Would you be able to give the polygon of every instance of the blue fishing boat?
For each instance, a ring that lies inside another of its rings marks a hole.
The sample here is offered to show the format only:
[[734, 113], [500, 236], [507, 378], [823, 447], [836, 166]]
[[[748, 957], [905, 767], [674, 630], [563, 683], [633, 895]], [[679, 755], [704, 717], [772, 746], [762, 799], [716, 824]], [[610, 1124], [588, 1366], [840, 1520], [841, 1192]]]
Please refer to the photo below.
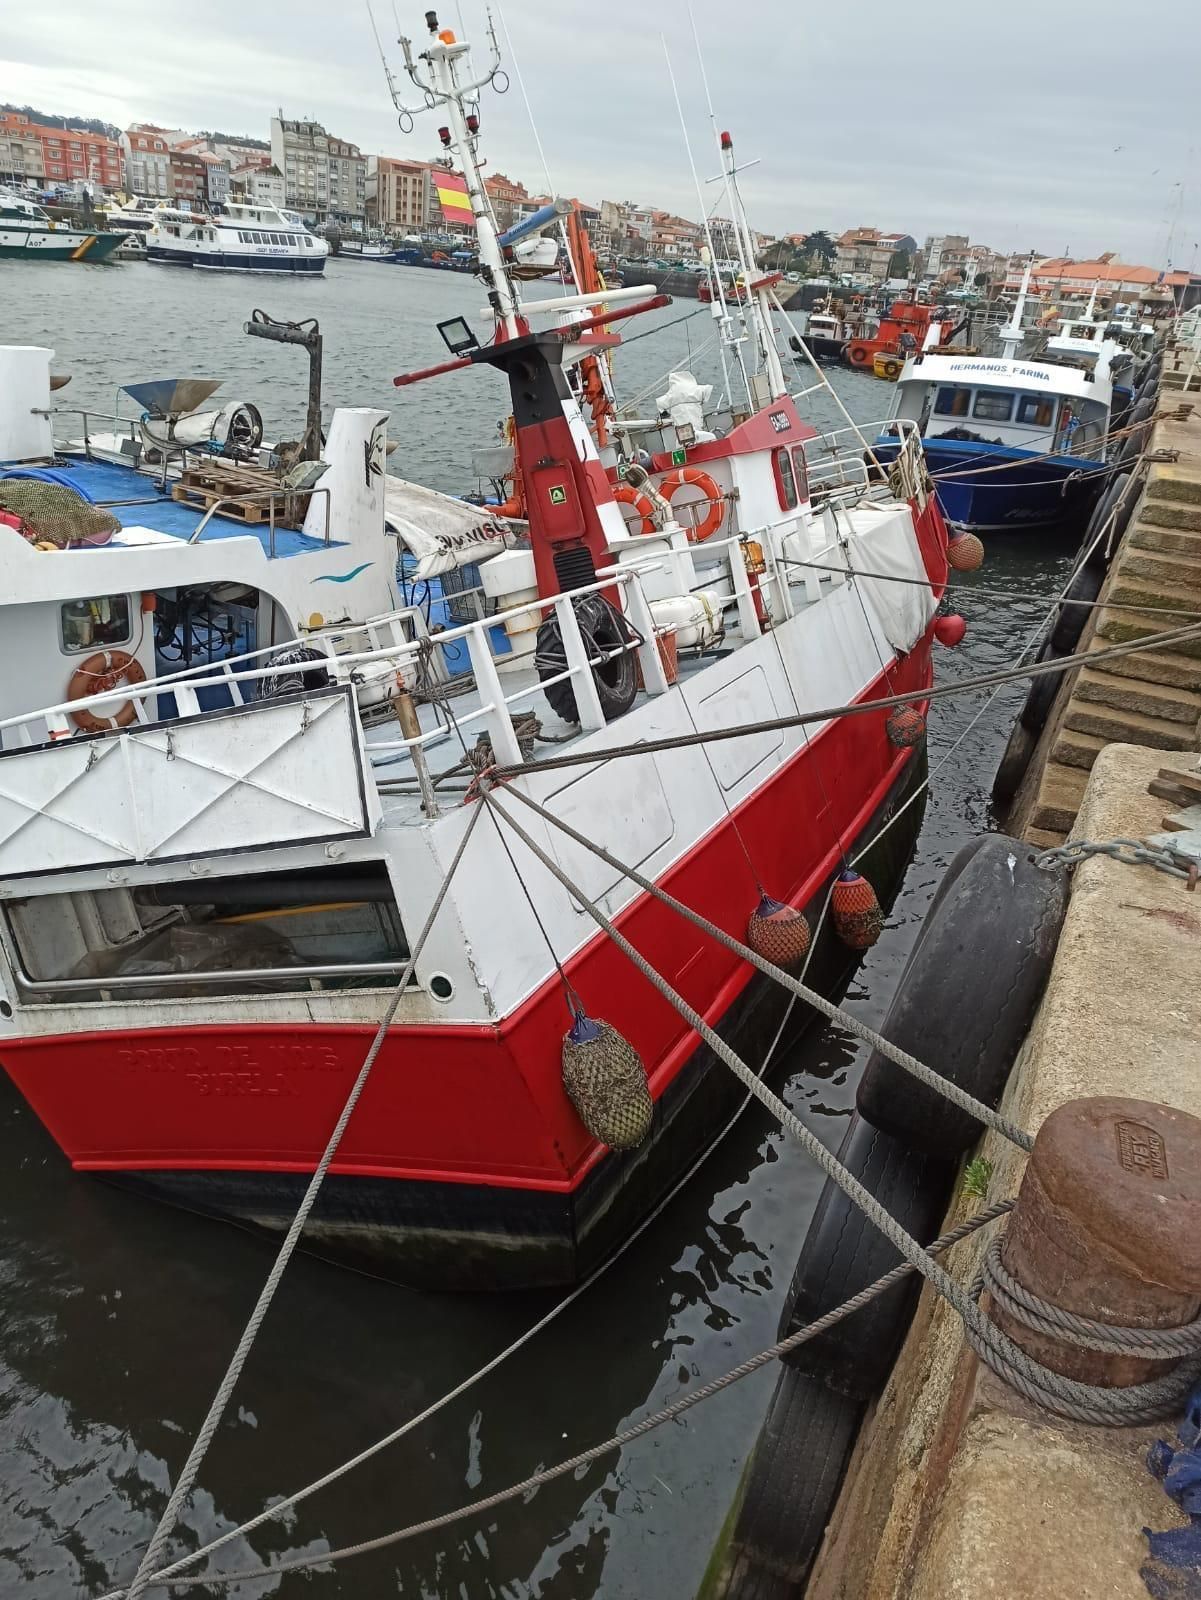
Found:
[[[906, 362], [899, 379], [892, 417], [917, 423], [946, 520], [959, 529], [982, 533], [1043, 531], [1077, 524], [1090, 510], [1107, 477], [1115, 415], [1130, 404], [1126, 379], [1130, 354], [1110, 338], [1051, 340], [1040, 354], [1024, 358], [1018, 354], [1025, 336], [1021, 321], [1029, 285], [1028, 269], [1011, 318], [1002, 331], [998, 357], [922, 351]], [[897, 453], [896, 430], [887, 426], [875, 449], [886, 462]]]

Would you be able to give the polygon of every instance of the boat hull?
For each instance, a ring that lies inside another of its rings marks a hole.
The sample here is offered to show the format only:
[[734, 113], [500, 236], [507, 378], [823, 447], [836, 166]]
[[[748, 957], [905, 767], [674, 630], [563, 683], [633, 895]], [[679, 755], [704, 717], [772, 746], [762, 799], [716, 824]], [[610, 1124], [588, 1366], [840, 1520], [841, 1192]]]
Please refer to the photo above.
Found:
[[108, 261], [116, 255], [124, 241], [124, 234], [115, 233], [56, 232], [52, 233], [32, 233], [21, 239], [0, 234], [0, 260], [62, 260], [96, 264]]
[[171, 249], [160, 245], [149, 244], [146, 251], [146, 259], [153, 263], [205, 270], [213, 270], [285, 275], [322, 275], [325, 264], [324, 254], [309, 257], [266, 257], [220, 251], [202, 256], [193, 251]]
[[[969, 442], [926, 439], [923, 444], [928, 467], [934, 478], [945, 521], [956, 529], [982, 534], [1076, 531], [1087, 518], [1108, 476], [1103, 465], [1067, 456], [1049, 457], [1003, 448], [974, 446]], [[873, 447], [884, 462], [894, 459], [897, 446], [881, 439]]]
[[[594, 1011], [641, 1047], [656, 1108], [652, 1133], [637, 1151], [618, 1155], [585, 1136], [562, 1090], [559, 1062], [569, 1016], [553, 973], [515, 1010], [493, 1025], [401, 1025], [391, 1030], [305, 1233], [306, 1247], [340, 1261], [418, 1285], [443, 1288], [514, 1288], [576, 1281], [613, 1250], [723, 1128], [745, 1091], [603, 933], [597, 933], [565, 964], [568, 978]], [[373, 1000], [354, 1024], [275, 1025], [205, 1007], [205, 1024], [11, 1037], [0, 1045], [0, 1061], [78, 1170], [100, 1174], [162, 1199], [276, 1233], [286, 1227], [373, 1035]], [[662, 877], [665, 889], [741, 938], [755, 901], [740, 840], [751, 837], [772, 892], [817, 916], [844, 852], [870, 840], [924, 777], [924, 752], [891, 747], [884, 730], [887, 710], [833, 720]], [[788, 1006], [788, 994], [644, 893], [619, 913], [620, 929], [755, 1068], [761, 1066]], [[915, 803], [869, 853], [863, 865], [884, 900], [894, 893], [921, 819]], [[863, 699], [931, 684], [931, 633], [866, 691]], [[839, 993], [856, 961], [825, 927], [810, 965], [809, 980], [826, 994]]]

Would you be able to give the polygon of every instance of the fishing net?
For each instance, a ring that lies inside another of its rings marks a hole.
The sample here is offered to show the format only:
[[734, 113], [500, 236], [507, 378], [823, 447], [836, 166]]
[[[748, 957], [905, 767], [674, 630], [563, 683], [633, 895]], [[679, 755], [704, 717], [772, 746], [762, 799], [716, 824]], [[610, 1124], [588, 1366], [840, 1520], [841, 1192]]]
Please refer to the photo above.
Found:
[[22, 535], [32, 544], [48, 544], [62, 550], [80, 544], [105, 544], [122, 525], [112, 513], [89, 503], [70, 488], [37, 480], [0, 479], [0, 509], [19, 518]]

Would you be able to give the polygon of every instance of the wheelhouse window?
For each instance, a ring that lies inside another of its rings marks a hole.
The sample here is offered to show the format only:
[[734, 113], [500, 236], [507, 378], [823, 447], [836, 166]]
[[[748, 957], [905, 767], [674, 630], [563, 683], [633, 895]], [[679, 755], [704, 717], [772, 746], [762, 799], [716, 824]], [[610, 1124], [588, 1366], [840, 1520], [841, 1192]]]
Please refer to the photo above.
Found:
[[792, 448], [792, 460], [797, 493], [799, 501], [808, 501], [810, 497], [807, 478], [807, 470], [803, 447], [797, 446]]
[[981, 390], [976, 393], [972, 414], [975, 418], [997, 422], [1005, 422], [1010, 420], [1013, 410], [1014, 396], [1004, 391], [990, 390]]
[[1018, 399], [1017, 412], [1015, 420], [1021, 425], [1051, 428], [1055, 409], [1054, 396], [1022, 394]]
[[68, 653], [78, 653], [98, 647], [106, 647], [128, 643], [132, 635], [130, 598], [126, 594], [71, 600], [60, 607], [60, 630], [63, 650]]
[[797, 487], [792, 465], [792, 458], [787, 448], [779, 447], [773, 453], [773, 462], [778, 498], [781, 507], [786, 510], [796, 509], [798, 503]]
[[955, 417], [966, 417], [968, 412], [971, 390], [943, 385], [938, 389], [935, 401], [934, 410], [935, 415]]

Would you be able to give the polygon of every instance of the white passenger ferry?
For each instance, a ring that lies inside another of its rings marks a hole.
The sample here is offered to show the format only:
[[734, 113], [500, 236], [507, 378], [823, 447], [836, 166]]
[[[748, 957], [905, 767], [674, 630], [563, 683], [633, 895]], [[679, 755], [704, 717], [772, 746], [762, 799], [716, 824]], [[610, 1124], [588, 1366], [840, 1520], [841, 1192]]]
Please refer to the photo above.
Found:
[[281, 273], [322, 273], [329, 250], [328, 242], [313, 235], [301, 217], [270, 205], [231, 202], [217, 215], [166, 206], [156, 207], [147, 237], [147, 260], [156, 263], [209, 269]]

